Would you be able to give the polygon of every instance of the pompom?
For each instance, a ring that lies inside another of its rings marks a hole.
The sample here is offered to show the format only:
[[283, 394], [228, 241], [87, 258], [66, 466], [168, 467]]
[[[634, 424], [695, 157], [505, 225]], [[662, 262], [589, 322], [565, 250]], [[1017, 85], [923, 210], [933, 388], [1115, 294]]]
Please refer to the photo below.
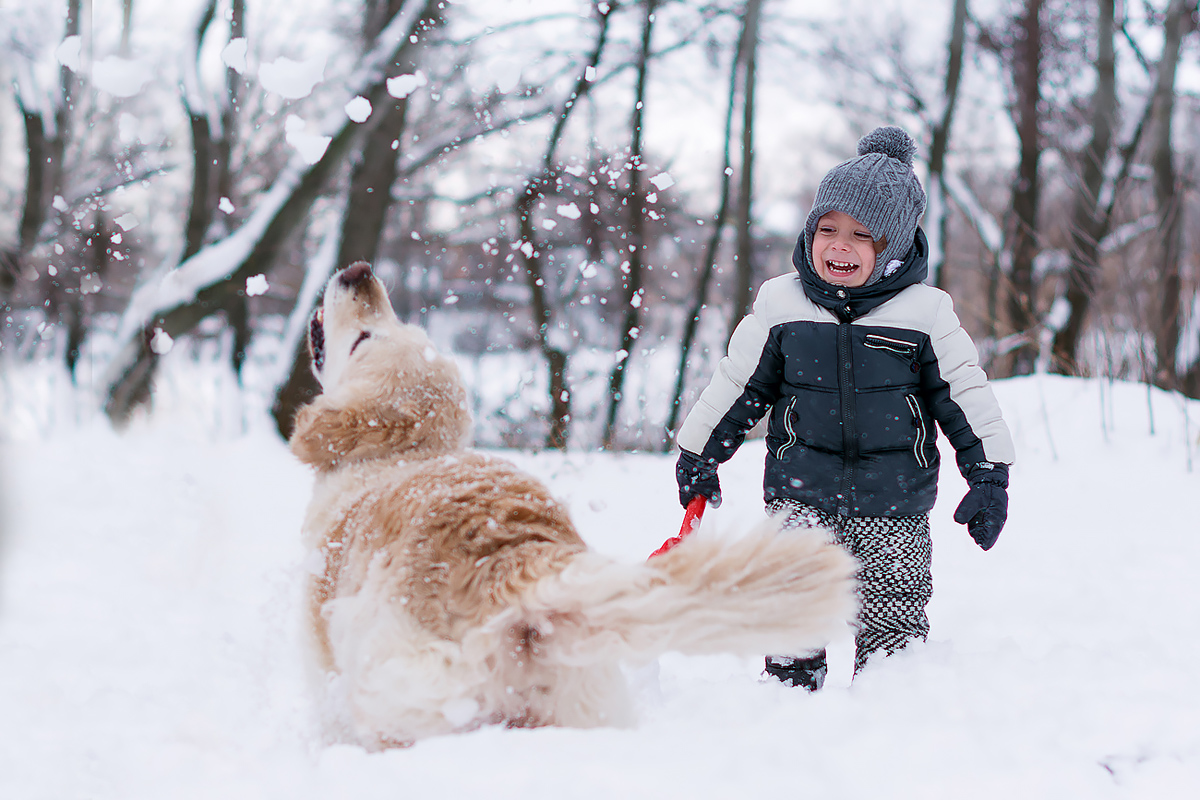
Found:
[[913, 166], [913, 161], [916, 150], [916, 144], [906, 131], [896, 126], [886, 126], [877, 128], [861, 138], [856, 146], [859, 157], [871, 153], [880, 153], [902, 162], [909, 167]]

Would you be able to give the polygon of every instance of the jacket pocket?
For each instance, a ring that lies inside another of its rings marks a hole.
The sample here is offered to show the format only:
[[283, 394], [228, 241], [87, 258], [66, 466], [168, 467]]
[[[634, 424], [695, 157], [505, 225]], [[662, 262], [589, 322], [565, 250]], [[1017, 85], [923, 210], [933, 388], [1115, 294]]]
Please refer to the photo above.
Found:
[[913, 373], [918, 372], [920, 367], [917, 358], [918, 344], [901, 339], [874, 334], [869, 334], [864, 337], [864, 343], [866, 347], [888, 353], [905, 362]]
[[782, 415], [782, 419], [784, 431], [784, 439], [776, 451], [775, 458], [781, 461], [786, 451], [796, 444], [797, 437], [795, 428], [794, 413], [797, 398], [793, 396], [784, 410]]
[[906, 400], [913, 418], [915, 429], [915, 437], [913, 447], [913, 452], [918, 465], [925, 470], [930, 467], [930, 459], [925, 453], [925, 446], [930, 439], [928, 430], [919, 402], [915, 396], [906, 394]]

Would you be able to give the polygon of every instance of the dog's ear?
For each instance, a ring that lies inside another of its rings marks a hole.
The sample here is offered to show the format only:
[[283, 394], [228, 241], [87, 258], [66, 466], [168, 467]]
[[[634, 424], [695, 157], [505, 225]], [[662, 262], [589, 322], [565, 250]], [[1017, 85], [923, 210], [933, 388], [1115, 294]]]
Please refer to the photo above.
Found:
[[300, 460], [321, 470], [332, 470], [347, 463], [387, 457], [404, 458], [428, 457], [453, 451], [462, 445], [471, 422], [461, 392], [442, 393], [427, 390], [411, 393], [398, 400], [335, 406], [324, 395], [298, 412], [290, 444], [291, 450]]

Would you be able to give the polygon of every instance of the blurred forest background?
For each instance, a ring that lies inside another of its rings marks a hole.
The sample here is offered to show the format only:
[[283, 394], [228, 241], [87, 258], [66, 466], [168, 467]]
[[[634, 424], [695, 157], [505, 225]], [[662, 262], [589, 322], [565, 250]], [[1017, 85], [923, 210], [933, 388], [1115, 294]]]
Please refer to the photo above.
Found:
[[1195, 0], [847, 0], [505, 0], [0, 0], [0, 361], [0, 372], [47, 360], [90, 388], [97, 406], [119, 426], [153, 403], [155, 378], [167, 356], [217, 359], [240, 379], [252, 354], [261, 352], [279, 431], [314, 390], [301, 337], [321, 286], [334, 269], [360, 259], [371, 261], [391, 288], [395, 309], [470, 364], [474, 389], [508, 397], [485, 424], [495, 443], [527, 447], [665, 448], [762, 280], [791, 269], [790, 255], [819, 178], [877, 124], [901, 124], [918, 140], [918, 171], [930, 199], [923, 226], [932, 244], [931, 282], [949, 291], [993, 378], [1046, 372], [1131, 379], [1200, 398], [1200, 263], [1196, 257], [1200, 86]]

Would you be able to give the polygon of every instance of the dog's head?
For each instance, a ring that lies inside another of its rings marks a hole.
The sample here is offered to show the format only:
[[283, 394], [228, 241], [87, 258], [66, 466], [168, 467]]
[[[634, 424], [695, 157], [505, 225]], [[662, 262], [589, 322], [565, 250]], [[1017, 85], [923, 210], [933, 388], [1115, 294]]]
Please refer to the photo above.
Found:
[[470, 424], [465, 395], [455, 364], [437, 352], [422, 330], [398, 321], [384, 288], [367, 263], [359, 261], [335, 275], [326, 287], [325, 295], [309, 326], [309, 346], [314, 371], [323, 393], [299, 412], [289, 446], [300, 459], [323, 470], [375, 458], [424, 458], [461, 448]]

